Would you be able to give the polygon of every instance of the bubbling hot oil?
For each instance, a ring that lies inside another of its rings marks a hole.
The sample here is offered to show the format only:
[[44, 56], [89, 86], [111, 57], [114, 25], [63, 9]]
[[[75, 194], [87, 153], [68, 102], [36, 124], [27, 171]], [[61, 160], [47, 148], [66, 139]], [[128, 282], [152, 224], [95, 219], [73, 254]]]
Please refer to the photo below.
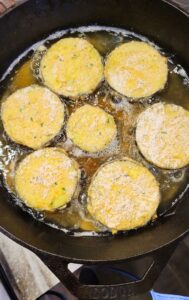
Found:
[[[62, 147], [68, 152], [70, 156], [75, 158], [81, 167], [81, 191], [79, 197], [71, 201], [65, 209], [52, 212], [45, 212], [39, 213], [25, 207], [19, 199], [13, 198], [15, 202], [30, 213], [39, 220], [73, 234], [91, 234], [91, 232], [105, 232], [106, 228], [100, 224], [90, 216], [86, 209], [87, 198], [86, 193], [87, 189], [92, 177], [99, 167], [106, 161], [116, 157], [128, 156], [141, 162], [153, 173], [159, 182], [162, 196], [158, 211], [158, 215], [163, 215], [179, 200], [179, 196], [186, 187], [189, 177], [189, 167], [173, 171], [163, 170], [157, 168], [146, 161], [140, 153], [136, 145], [135, 138], [135, 126], [138, 115], [148, 106], [152, 103], [160, 101], [178, 104], [189, 110], [189, 81], [185, 71], [179, 64], [172, 59], [173, 55], [168, 54], [163, 50], [155, 46], [169, 58], [169, 76], [167, 85], [164, 90], [142, 102], [136, 103], [132, 103], [131, 99], [127, 99], [115, 93], [103, 82], [96, 92], [89, 96], [83, 97], [77, 101], [73, 102], [66, 101], [69, 114], [75, 110], [86, 102], [96, 105], [102, 108], [113, 115], [117, 125], [118, 133], [117, 137], [107, 149], [97, 154], [92, 154], [86, 153], [74, 146], [65, 136], [64, 129], [60, 134], [50, 145]], [[93, 27], [83, 27], [76, 30], [58, 32], [52, 35], [32, 48], [28, 50], [21, 62], [17, 59], [14, 64], [15, 66], [8, 76], [2, 96], [2, 101], [9, 95], [18, 89], [37, 83], [37, 79], [33, 75], [31, 68], [31, 49], [36, 49], [40, 45], [44, 44], [47, 47], [58, 39], [64, 36], [78, 36], [86, 39], [93, 44], [105, 60], [108, 53], [120, 44], [127, 41], [136, 40], [149, 41], [146, 38], [131, 32], [113, 28]], [[14, 184], [14, 175], [16, 167], [21, 159], [31, 152], [31, 150], [11, 142], [3, 130], [2, 123], [0, 123], [1, 138], [0, 143], [0, 167], [4, 174], [6, 184], [10, 193], [15, 193]]]

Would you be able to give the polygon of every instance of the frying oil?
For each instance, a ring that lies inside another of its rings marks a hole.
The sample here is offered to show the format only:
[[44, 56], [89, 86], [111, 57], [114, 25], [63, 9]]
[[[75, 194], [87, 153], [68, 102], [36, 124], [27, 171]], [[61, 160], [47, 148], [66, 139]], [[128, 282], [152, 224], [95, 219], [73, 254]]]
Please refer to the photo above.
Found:
[[[86, 209], [87, 196], [86, 192], [92, 177], [97, 170], [105, 161], [124, 156], [128, 156], [141, 162], [153, 173], [159, 182], [162, 196], [157, 214], [158, 216], [165, 215], [179, 200], [179, 195], [186, 189], [189, 176], [189, 167], [177, 170], [163, 170], [156, 167], [146, 161], [140, 153], [136, 145], [135, 138], [135, 128], [138, 115], [151, 104], [157, 102], [161, 101], [180, 105], [189, 110], [189, 79], [184, 69], [176, 60], [173, 54], [168, 53], [150, 41], [145, 37], [125, 30], [105, 27], [92, 26], [90, 27], [81, 27], [77, 29], [72, 29], [68, 31], [60, 31], [53, 34], [34, 45], [16, 59], [3, 76], [2, 87], [2, 101], [9, 95], [18, 89], [34, 84], [38, 83], [31, 70], [31, 62], [33, 54], [39, 46], [44, 45], [48, 48], [52, 43], [63, 37], [73, 36], [82, 37], [92, 43], [102, 56], [104, 60], [109, 53], [117, 46], [124, 42], [134, 40], [141, 40], [149, 43], [155, 47], [168, 58], [169, 68], [169, 72], [168, 83], [164, 89], [151, 97], [132, 104], [132, 99], [128, 99], [112, 91], [104, 81], [92, 95], [82, 97], [77, 101], [70, 101], [62, 97], [62, 101], [66, 102], [69, 114], [85, 103], [99, 106], [109, 113], [113, 115], [118, 129], [118, 133], [117, 137], [108, 148], [97, 154], [90, 154], [83, 151], [74, 146], [66, 137], [64, 128], [57, 138], [55, 138], [49, 146], [55, 146], [62, 147], [78, 162], [81, 167], [81, 191], [79, 197], [71, 201], [65, 209], [52, 212], [37, 212], [28, 208], [18, 199], [14, 196], [11, 200], [17, 205], [19, 205], [39, 220], [44, 222], [52, 226], [63, 230], [69, 234], [80, 235], [101, 234], [108, 230], [90, 216]], [[3, 130], [2, 122], [0, 122], [0, 131], [1, 135], [0, 146], [0, 167], [8, 190], [11, 194], [15, 195], [14, 182], [14, 175], [16, 167], [20, 160], [32, 151], [23, 146], [17, 145], [11, 141], [6, 135]]]

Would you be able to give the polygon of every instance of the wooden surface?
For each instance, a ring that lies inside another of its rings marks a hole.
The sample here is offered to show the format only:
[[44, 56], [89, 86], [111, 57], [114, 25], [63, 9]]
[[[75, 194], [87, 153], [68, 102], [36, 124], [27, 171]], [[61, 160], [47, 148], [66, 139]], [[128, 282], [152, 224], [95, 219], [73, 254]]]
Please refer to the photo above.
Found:
[[1, 0], [0, 3], [0, 13], [2, 13], [9, 8], [13, 6], [14, 6], [17, 1], [18, 0]]

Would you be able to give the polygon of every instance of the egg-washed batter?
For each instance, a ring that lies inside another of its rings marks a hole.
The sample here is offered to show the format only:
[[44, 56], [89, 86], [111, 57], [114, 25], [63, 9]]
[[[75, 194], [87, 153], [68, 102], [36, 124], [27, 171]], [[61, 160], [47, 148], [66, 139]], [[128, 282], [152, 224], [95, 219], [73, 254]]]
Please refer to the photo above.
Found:
[[116, 232], [120, 230], [128, 230], [137, 228], [145, 225], [155, 215], [160, 199], [160, 194], [159, 185], [154, 176], [150, 173], [148, 169], [135, 161], [127, 158], [124, 158], [106, 163], [100, 167], [92, 179], [91, 183], [88, 190], [88, 203], [87, 208], [92, 215], [103, 224], [110, 228], [112, 232]]
[[28, 206], [38, 210], [43, 210], [52, 211], [58, 208], [64, 207], [72, 198], [75, 192], [79, 182], [80, 176], [79, 166], [74, 160], [69, 158], [63, 149], [52, 147], [41, 149], [30, 154], [23, 159], [16, 170], [15, 175], [15, 188], [19, 196]]
[[67, 126], [67, 135], [72, 141], [76, 145], [83, 150], [88, 152], [92, 152], [92, 153], [101, 151], [105, 149], [111, 142], [116, 136], [117, 132], [116, 125], [113, 117], [100, 108], [86, 104], [75, 111], [71, 115], [68, 121]]
[[123, 44], [114, 49], [108, 56], [105, 65], [105, 77], [111, 87], [120, 93], [135, 100], [142, 98], [151, 96], [158, 91], [164, 88], [165, 84], [167, 80], [168, 70], [167, 63], [167, 59], [163, 56], [153, 47], [147, 43], [135, 41], [131, 41]]
[[41, 61], [40, 68], [41, 77], [45, 85], [57, 93], [61, 95], [73, 98], [85, 94], [89, 94], [93, 92], [97, 87], [103, 78], [103, 65], [101, 57], [97, 50], [89, 42], [84, 39], [78, 38], [66, 38], [60, 40], [56, 43], [52, 45], [44, 56]]
[[[56, 33], [45, 40], [33, 46], [27, 52], [23, 54], [23, 60], [19, 57], [14, 61], [15, 67], [11, 70], [9, 67], [8, 76], [1, 86], [2, 103], [12, 94], [19, 89], [38, 83], [44, 87], [44, 82], [39, 82], [35, 77], [31, 69], [31, 61], [37, 49], [41, 47], [49, 49], [63, 38], [78, 38], [89, 42], [99, 53], [101, 61], [106, 61], [107, 58], [114, 49], [118, 49], [120, 45], [134, 41], [149, 43], [150, 47], [154, 47], [167, 64], [168, 68], [168, 80], [166, 85], [156, 94], [152, 97], [146, 97], [139, 101], [134, 98], [128, 98], [118, 93], [112, 93], [113, 90], [106, 81], [102, 81], [90, 95], [83, 94], [76, 97], [78, 101], [73, 101], [75, 98], [68, 96], [68, 98], [61, 97], [62, 102], [66, 108], [66, 113], [65, 124], [62, 128], [59, 135], [50, 141], [49, 146], [53, 147], [57, 147], [67, 152], [67, 157], [72, 160], [76, 161], [80, 168], [81, 176], [76, 192], [72, 197], [71, 201], [67, 202], [66, 206], [61, 210], [64, 200], [58, 210], [54, 209], [50, 204], [50, 211], [37, 209], [28, 209], [28, 207], [23, 205], [24, 201], [20, 201], [20, 197], [15, 197], [17, 193], [15, 189], [15, 172], [22, 164], [27, 156], [33, 155], [29, 149], [10, 141], [5, 132], [1, 123], [1, 136], [0, 167], [3, 173], [6, 186], [13, 197], [11, 200], [39, 220], [51, 226], [56, 227], [70, 234], [78, 235], [105, 234], [108, 230], [111, 231], [113, 227], [109, 229], [90, 214], [87, 208], [89, 201], [87, 194], [88, 189], [94, 182], [92, 178], [102, 170], [102, 165], [109, 165], [111, 161], [118, 161], [124, 157], [132, 158], [147, 168], [154, 179], [154, 183], [158, 182], [161, 196], [157, 212], [158, 217], [164, 214], [174, 205], [178, 202], [179, 196], [187, 186], [189, 176], [188, 167], [174, 170], [165, 170], [157, 167], [146, 160], [140, 152], [136, 143], [136, 137], [135, 133], [137, 120], [140, 114], [153, 104], [157, 102], [176, 104], [189, 111], [189, 82], [188, 77], [184, 69], [172, 55], [158, 47], [146, 38], [135, 33], [113, 28], [99, 27], [94, 27], [86, 27], [68, 31], [63, 31]], [[112, 116], [116, 125], [117, 131], [116, 137], [104, 150], [96, 152], [88, 152], [81, 149], [77, 146], [67, 137], [66, 130], [66, 126], [70, 116], [86, 105], [103, 109], [103, 111]], [[149, 218], [153, 218], [152, 211]], [[88, 74], [90, 78], [90, 67]], [[139, 196], [142, 197], [142, 190]], [[124, 180], [129, 180], [126, 176]]]
[[136, 134], [136, 141], [141, 152], [147, 160], [161, 168], [170, 169], [175, 169], [182, 168], [189, 164], [189, 111], [185, 110], [180, 106], [172, 104], [157, 103], [153, 105], [143, 112], [139, 117], [137, 121]]
[[4, 128], [9, 137], [15, 142], [26, 146], [31, 148], [36, 149], [40, 148], [46, 144], [56, 136], [60, 131], [64, 123], [64, 105], [56, 94], [53, 93], [49, 90], [47, 88], [36, 85], [32, 85], [18, 90], [12, 94], [2, 103], [1, 110], [1, 116], [3, 123]]

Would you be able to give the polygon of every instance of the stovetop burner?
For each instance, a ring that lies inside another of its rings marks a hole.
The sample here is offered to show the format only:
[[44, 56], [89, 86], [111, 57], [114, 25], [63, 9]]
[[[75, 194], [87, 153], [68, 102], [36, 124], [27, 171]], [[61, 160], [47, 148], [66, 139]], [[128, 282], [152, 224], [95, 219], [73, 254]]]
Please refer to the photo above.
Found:
[[[158, 300], [180, 300], [189, 299], [189, 288], [188, 284], [189, 280], [189, 262], [188, 258], [189, 244], [189, 237], [186, 237], [180, 244], [167, 265], [154, 285], [154, 291], [166, 294], [173, 294], [169, 295], [158, 294], [152, 291], [145, 294], [126, 298], [129, 300], [151, 300], [149, 299]], [[143, 276], [146, 269], [150, 263], [150, 259], [141, 258], [133, 262], [122, 263], [111, 265], [87, 266], [83, 266], [72, 264], [70, 264], [72, 271], [76, 268], [75, 275], [80, 278], [80, 282], [88, 284], [103, 284], [120, 283], [126, 280], [129, 282], [138, 279]], [[15, 278], [11, 277], [11, 271], [5, 261], [1, 259], [0, 272], [0, 296], [4, 286], [4, 294], [0, 298], [2, 300], [22, 300], [19, 294], [19, 287], [15, 290]], [[60, 283], [46, 293], [39, 297], [38, 300], [54, 300], [58, 299], [69, 300], [76, 300], [77, 298], [70, 294], [70, 292], [64, 287], [62, 283]], [[175, 298], [171, 295], [183, 295], [179, 297]], [[182, 298], [182, 296], [186, 296], [188, 298]], [[7, 291], [7, 297], [5, 291]]]

